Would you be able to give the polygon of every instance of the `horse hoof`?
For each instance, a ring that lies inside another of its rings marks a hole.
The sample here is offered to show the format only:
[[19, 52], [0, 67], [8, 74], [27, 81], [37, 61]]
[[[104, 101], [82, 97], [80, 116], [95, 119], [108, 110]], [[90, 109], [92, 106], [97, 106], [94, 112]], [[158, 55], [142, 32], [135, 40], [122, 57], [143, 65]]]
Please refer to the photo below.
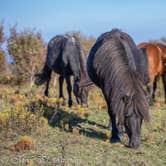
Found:
[[48, 97], [48, 91], [46, 91], [45, 90], [44, 95]]
[[114, 143], [122, 142], [121, 138], [115, 138], [111, 137], [111, 141], [109, 142]]
[[70, 107], [73, 105], [72, 101], [69, 101], [68, 104], [69, 108]]

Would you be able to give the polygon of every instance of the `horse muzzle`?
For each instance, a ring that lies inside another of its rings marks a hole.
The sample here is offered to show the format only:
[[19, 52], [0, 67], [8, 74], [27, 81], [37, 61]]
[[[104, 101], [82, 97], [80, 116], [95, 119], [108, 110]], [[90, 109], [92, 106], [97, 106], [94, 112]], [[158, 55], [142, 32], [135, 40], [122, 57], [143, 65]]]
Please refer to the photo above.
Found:
[[129, 147], [134, 148], [138, 148], [140, 145], [141, 141], [140, 137], [134, 137], [136, 138], [131, 138], [131, 140], [129, 142]]

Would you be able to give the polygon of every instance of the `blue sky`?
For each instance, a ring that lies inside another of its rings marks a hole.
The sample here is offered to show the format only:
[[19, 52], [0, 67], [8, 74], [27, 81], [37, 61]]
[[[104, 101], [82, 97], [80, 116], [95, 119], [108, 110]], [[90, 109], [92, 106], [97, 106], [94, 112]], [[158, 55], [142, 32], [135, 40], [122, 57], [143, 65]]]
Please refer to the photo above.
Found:
[[68, 0], [0, 0], [0, 20], [4, 20], [6, 34], [8, 34], [8, 27], [13, 25], [17, 23], [17, 26], [19, 30], [26, 28], [35, 28], [41, 32], [46, 42], [54, 36], [58, 34], [62, 34], [66, 32], [73, 31], [79, 31], [88, 36], [92, 36], [97, 37], [102, 33], [110, 30], [113, 28], [119, 28], [124, 31], [128, 33], [132, 36], [136, 43], [150, 40], [159, 39], [162, 37], [166, 37], [166, 0], [141, 0], [137, 1], [131, 0]]

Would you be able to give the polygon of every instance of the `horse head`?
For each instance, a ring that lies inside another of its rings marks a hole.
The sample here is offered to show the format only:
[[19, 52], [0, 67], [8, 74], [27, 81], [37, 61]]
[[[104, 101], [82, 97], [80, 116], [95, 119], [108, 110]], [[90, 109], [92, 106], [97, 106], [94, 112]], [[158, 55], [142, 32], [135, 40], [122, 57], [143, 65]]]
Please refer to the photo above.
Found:
[[42, 85], [45, 81], [43, 77], [42, 73], [36, 73], [35, 76], [35, 84], [38, 85]]
[[90, 88], [91, 84], [92, 85], [94, 84], [90, 81], [86, 81], [86, 82], [75, 80], [74, 83], [74, 91], [73, 89], [74, 94], [76, 97], [77, 103], [82, 105], [86, 105], [87, 106], [88, 99], [88, 95]]
[[[139, 97], [136, 95], [134, 96], [125, 96], [123, 99], [124, 104], [124, 108], [123, 121], [126, 132], [129, 138], [129, 146], [133, 148], [138, 148], [141, 142], [141, 128], [143, 119], [145, 119], [147, 121], [149, 120], [149, 116], [147, 112], [148, 106], [145, 101], [141, 100], [141, 101], [139, 104], [138, 102]], [[138, 104], [136, 104], [137, 102]]]

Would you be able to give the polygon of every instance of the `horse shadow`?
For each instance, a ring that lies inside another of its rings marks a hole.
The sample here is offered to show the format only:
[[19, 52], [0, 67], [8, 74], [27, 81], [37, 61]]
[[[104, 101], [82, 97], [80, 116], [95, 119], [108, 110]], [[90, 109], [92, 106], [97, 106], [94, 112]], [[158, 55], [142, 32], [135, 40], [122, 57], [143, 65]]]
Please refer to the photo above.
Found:
[[[48, 119], [49, 125], [51, 125], [53, 127], [57, 127], [67, 132], [73, 132], [73, 128], [77, 128], [79, 132], [79, 134], [84, 135], [86, 136], [94, 139], [95, 138], [101, 140], [106, 140], [107, 138], [106, 134], [103, 132], [102, 131], [105, 130], [105, 131], [108, 130], [108, 127], [101, 124], [97, 123], [94, 121], [89, 120], [86, 118], [80, 116], [73, 112], [69, 112], [65, 111], [62, 109], [56, 109], [52, 114], [48, 116], [47, 115], [43, 115]], [[89, 127], [83, 127], [82, 124], [84, 124]], [[103, 130], [101, 131], [98, 131], [98, 129], [101, 130]]]

